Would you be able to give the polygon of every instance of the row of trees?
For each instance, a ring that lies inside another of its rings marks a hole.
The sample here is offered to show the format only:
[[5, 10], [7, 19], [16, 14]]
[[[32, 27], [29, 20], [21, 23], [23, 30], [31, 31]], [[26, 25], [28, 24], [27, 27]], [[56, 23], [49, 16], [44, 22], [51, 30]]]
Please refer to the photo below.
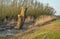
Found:
[[11, 18], [17, 19], [17, 15], [19, 14], [21, 10], [21, 6], [23, 5], [28, 8], [27, 11], [26, 16], [32, 16], [36, 18], [41, 15], [54, 15], [55, 14], [55, 10], [47, 4], [45, 5], [39, 2], [37, 1], [39, 0], [0, 0], [0, 19], [5, 19], [7, 15], [10, 19]]

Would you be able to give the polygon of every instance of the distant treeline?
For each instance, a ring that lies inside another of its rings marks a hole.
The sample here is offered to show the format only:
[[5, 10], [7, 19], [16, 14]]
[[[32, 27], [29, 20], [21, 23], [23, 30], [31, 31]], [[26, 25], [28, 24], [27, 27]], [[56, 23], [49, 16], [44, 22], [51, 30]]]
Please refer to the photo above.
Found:
[[21, 12], [21, 7], [23, 4], [26, 8], [27, 7], [26, 17], [27, 16], [31, 16], [35, 18], [36, 18], [41, 15], [54, 15], [56, 11], [55, 11], [53, 7], [49, 6], [49, 4], [44, 5], [43, 3], [38, 2], [38, 0], [12, 0], [14, 1], [10, 0], [0, 0], [0, 20], [2, 20], [6, 18], [6, 16], [10, 18], [12, 18], [17, 19], [17, 15]]
[[60, 15], [55, 16], [59, 19], [60, 19]]

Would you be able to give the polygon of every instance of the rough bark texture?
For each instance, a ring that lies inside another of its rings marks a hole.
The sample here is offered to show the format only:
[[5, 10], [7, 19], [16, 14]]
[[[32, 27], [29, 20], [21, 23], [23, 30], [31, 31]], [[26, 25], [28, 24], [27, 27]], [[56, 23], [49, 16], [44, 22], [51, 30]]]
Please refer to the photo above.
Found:
[[23, 6], [20, 14], [18, 14], [18, 20], [17, 24], [15, 28], [18, 29], [20, 29], [24, 23], [26, 15], [26, 10], [28, 10], [24, 7]]

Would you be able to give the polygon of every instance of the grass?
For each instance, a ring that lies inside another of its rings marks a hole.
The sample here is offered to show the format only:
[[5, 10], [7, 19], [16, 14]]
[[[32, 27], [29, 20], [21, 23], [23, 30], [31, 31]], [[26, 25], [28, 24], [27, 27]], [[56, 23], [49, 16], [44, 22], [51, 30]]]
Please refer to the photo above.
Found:
[[[42, 39], [43, 38], [44, 39], [45, 38], [45, 39], [60, 39], [60, 19], [53, 22], [52, 23], [47, 25], [47, 28], [45, 27], [42, 31], [44, 31], [44, 29], [47, 31], [49, 31], [49, 32], [41, 35], [38, 35], [32, 39]], [[48, 29], [49, 28], [49, 29]], [[45, 34], [46, 34], [46, 35]], [[45, 36], [45, 37], [44, 37]]]
[[60, 19], [59, 19], [55, 21], [50, 23], [50, 24], [45, 25], [43, 26], [39, 29], [33, 33], [24, 35], [21, 37], [18, 38], [25, 39], [60, 39]]
[[[45, 34], [39, 35], [38, 35], [34, 38], [32, 39], [60, 39], [60, 31], [58, 31], [51, 33], [47, 33], [46, 37]], [[45, 36], [45, 37], [44, 38], [44, 36]]]
[[[60, 19], [57, 20], [46, 25], [42, 26], [38, 28], [37, 29], [35, 32], [27, 34], [25, 34], [22, 36], [18, 36], [17, 38], [12, 36], [9, 36], [6, 38], [11, 39], [60, 39]], [[4, 38], [3, 39], [6, 37], [4, 36], [3, 35]]]
[[45, 34], [40, 34], [42, 35], [39, 35], [32, 39], [41, 39], [44, 35]]

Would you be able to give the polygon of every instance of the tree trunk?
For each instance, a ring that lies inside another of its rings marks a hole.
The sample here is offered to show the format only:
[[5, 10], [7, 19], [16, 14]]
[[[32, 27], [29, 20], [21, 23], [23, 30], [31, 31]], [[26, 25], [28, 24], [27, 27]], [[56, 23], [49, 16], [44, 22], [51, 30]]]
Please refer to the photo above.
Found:
[[28, 10], [24, 7], [23, 6], [20, 14], [18, 14], [18, 21], [16, 26], [14, 27], [17, 29], [21, 29], [22, 25], [23, 26], [25, 20], [26, 14], [26, 10]]

